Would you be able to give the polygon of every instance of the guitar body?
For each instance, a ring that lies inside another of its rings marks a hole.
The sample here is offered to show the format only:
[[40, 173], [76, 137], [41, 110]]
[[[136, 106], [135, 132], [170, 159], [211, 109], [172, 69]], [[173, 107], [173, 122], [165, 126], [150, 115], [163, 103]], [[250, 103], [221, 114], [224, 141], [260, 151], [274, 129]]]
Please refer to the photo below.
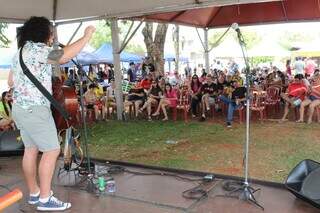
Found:
[[[77, 96], [75, 90], [75, 88], [73, 87], [64, 86], [59, 78], [55, 78], [52, 83], [53, 95], [54, 98], [64, 107], [71, 117], [71, 120], [68, 121], [69, 125], [74, 126], [78, 126], [79, 123], [77, 117], [78, 117], [78, 113], [79, 107]], [[59, 112], [54, 107], [52, 110], [57, 129], [60, 130], [68, 128], [68, 126], [65, 120]]]
[[[58, 135], [62, 149], [63, 156], [64, 160], [64, 168], [66, 171], [70, 171], [73, 169], [77, 169], [83, 160], [83, 152], [81, 148], [80, 139], [80, 135], [74, 127], [79, 125], [78, 116], [79, 106], [77, 96], [74, 87], [70, 87], [64, 86], [59, 78], [55, 78], [52, 83], [53, 96], [65, 109], [69, 114], [71, 118], [67, 123], [59, 111], [54, 108], [52, 109], [53, 115], [58, 131]], [[72, 168], [72, 163], [76, 163], [76, 167]]]

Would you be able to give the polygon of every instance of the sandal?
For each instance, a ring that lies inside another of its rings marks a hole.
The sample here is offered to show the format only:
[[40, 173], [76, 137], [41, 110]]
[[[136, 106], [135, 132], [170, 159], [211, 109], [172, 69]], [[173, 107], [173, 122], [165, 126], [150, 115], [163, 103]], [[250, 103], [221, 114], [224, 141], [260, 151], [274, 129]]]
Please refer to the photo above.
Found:
[[158, 111], [157, 113], [153, 113], [152, 116], [157, 116], [161, 114], [159, 113]]

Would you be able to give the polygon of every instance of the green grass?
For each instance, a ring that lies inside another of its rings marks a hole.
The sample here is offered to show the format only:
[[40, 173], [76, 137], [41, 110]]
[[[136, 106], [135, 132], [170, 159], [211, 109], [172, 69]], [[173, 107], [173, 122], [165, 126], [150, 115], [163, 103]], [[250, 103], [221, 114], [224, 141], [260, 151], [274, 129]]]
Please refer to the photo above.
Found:
[[[108, 122], [95, 124], [89, 128], [89, 148], [91, 156], [98, 158], [117, 160], [168, 167], [203, 171], [242, 176], [243, 172], [242, 162], [245, 139], [245, 126], [235, 124], [232, 129], [228, 129], [222, 124], [210, 122], [190, 122], [186, 124], [183, 122], [160, 122], [134, 121], [126, 122], [110, 121]], [[310, 125], [291, 123], [290, 122], [282, 124], [268, 122], [263, 124], [256, 122], [251, 127], [251, 137], [249, 161], [250, 169], [250, 177], [267, 180], [283, 182], [291, 169], [300, 161], [307, 158], [320, 161], [320, 140], [319, 124], [314, 124]], [[172, 140], [177, 142], [177, 144], [167, 144], [166, 140]]]

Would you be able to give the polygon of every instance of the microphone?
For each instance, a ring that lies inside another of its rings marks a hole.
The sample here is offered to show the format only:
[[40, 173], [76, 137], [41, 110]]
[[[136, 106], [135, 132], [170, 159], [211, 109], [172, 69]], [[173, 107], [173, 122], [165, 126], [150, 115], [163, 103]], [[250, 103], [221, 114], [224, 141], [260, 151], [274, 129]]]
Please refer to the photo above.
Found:
[[64, 50], [63, 49], [59, 49], [59, 47], [63, 48], [66, 46], [60, 43], [55, 41], [53, 44], [53, 50], [49, 53], [48, 58], [50, 60], [55, 62], [59, 61], [59, 59], [63, 56], [64, 52]]
[[239, 26], [238, 23], [233, 23], [231, 26], [231, 28], [235, 30], [236, 32], [240, 32]]

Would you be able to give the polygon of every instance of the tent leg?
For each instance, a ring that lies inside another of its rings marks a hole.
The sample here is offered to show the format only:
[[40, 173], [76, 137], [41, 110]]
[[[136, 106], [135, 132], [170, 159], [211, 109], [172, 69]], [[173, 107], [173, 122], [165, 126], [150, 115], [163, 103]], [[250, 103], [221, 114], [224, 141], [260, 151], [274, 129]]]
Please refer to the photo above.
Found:
[[206, 71], [208, 74], [210, 70], [209, 57], [209, 52], [208, 37], [208, 28], [204, 28], [204, 48], [205, 64]]
[[119, 34], [118, 21], [116, 18], [112, 18], [111, 21], [112, 40], [113, 52], [115, 81], [116, 87], [115, 93], [117, 109], [117, 118], [118, 120], [122, 120], [123, 110], [123, 102], [122, 83], [122, 73], [120, 65], [120, 53], [119, 48], [120, 50]]

